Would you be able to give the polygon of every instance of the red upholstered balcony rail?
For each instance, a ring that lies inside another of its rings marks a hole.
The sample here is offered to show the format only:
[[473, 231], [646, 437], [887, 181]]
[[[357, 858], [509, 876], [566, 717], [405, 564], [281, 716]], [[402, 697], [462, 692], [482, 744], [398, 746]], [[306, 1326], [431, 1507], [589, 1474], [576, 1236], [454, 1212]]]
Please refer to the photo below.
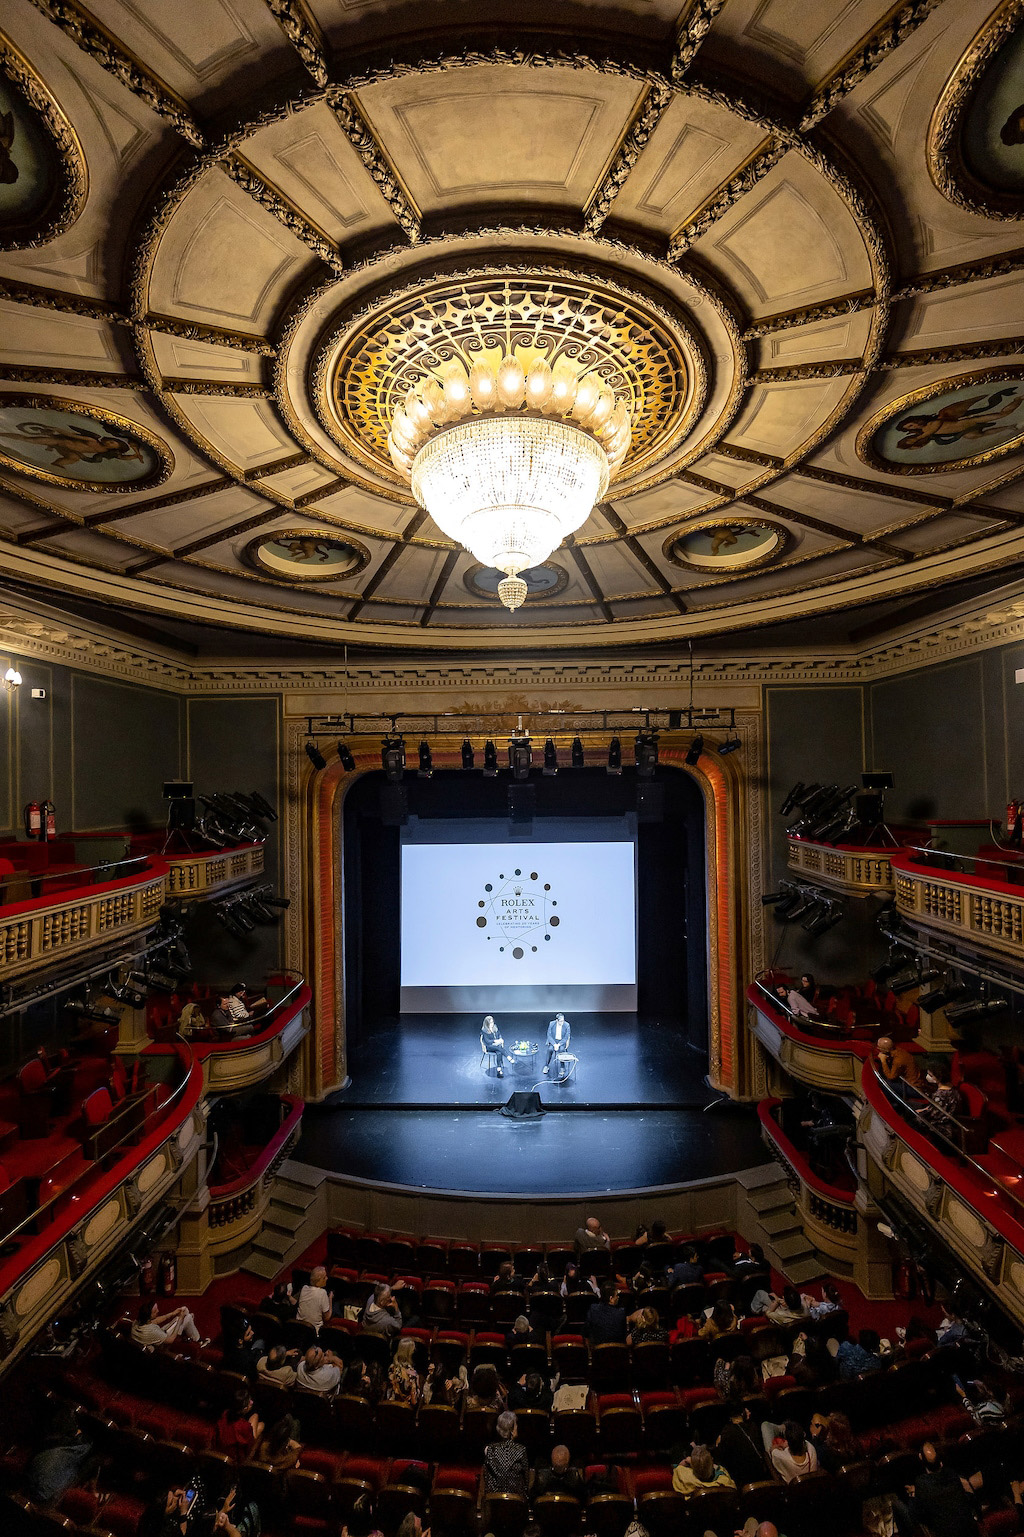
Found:
[[926, 875], [942, 880], [955, 882], [969, 888], [996, 894], [1020, 898], [1024, 897], [1024, 856], [1013, 850], [1000, 851], [994, 848], [990, 854], [966, 855], [924, 848], [906, 848], [893, 852], [891, 862], [894, 872], [917, 876]]
[[27, 859], [23, 851], [36, 855], [45, 851], [59, 851], [67, 846], [59, 842], [44, 844], [0, 844], [0, 915], [5, 919], [28, 915], [55, 904], [96, 898], [110, 892], [123, 891], [166, 874], [166, 863], [157, 855], [145, 854], [89, 866], [63, 864], [59, 859], [53, 866]]
[[292, 1094], [281, 1094], [281, 1101], [283, 1113], [281, 1123], [276, 1133], [268, 1142], [259, 1156], [245, 1173], [234, 1180], [209, 1186], [211, 1201], [221, 1201], [238, 1194], [258, 1182], [275, 1161], [300, 1124], [305, 1106], [304, 1100]]
[[811, 1169], [806, 1153], [797, 1147], [781, 1128], [777, 1118], [778, 1111], [783, 1102], [777, 1098], [770, 1098], [758, 1102], [758, 1115], [765, 1134], [778, 1150], [784, 1161], [791, 1166], [803, 1184], [826, 1200], [839, 1205], [851, 1207], [854, 1201], [854, 1191], [830, 1183], [823, 1179]]
[[[284, 970], [273, 974], [265, 979], [268, 996], [276, 989], [280, 989], [279, 997], [273, 998], [266, 1013], [253, 1018], [254, 1032], [249, 1035], [206, 1039], [202, 1035], [192, 1037], [190, 1043], [197, 1060], [202, 1061], [210, 1056], [243, 1051], [263, 1044], [275, 1037], [311, 1003], [312, 993], [302, 974], [293, 970]], [[174, 1030], [175, 1009], [179, 1013], [188, 1001], [198, 1001], [211, 1015], [218, 1003], [216, 989], [208, 989], [198, 998], [195, 991], [170, 997], [153, 994], [148, 1001], [148, 1027], [157, 1039], [165, 1038], [167, 1032]]]

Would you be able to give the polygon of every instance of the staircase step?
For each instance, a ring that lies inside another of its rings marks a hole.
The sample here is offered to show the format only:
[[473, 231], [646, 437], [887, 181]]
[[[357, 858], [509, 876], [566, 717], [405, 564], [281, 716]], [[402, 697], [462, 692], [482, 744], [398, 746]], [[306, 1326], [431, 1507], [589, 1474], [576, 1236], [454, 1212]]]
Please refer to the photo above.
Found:
[[278, 1181], [284, 1180], [297, 1186], [316, 1191], [324, 1182], [327, 1176], [325, 1171], [289, 1158], [282, 1163], [278, 1171]]
[[785, 1172], [779, 1164], [775, 1161], [744, 1170], [738, 1171], [734, 1176], [736, 1183], [748, 1192], [763, 1186], [771, 1185], [781, 1181], [785, 1182]]
[[824, 1268], [817, 1256], [813, 1254], [807, 1257], [788, 1262], [785, 1269], [786, 1278], [793, 1284], [802, 1284], [818, 1278], [824, 1274]]
[[269, 1281], [274, 1280], [281, 1268], [280, 1262], [276, 1258], [253, 1249], [242, 1263], [240, 1268], [244, 1271], [258, 1276]]
[[278, 1268], [281, 1268], [284, 1257], [290, 1250], [294, 1243], [294, 1234], [276, 1229], [264, 1227], [255, 1242], [256, 1248], [278, 1256]]
[[787, 1262], [785, 1267], [788, 1273], [790, 1261], [794, 1261], [814, 1252], [813, 1247], [808, 1241], [802, 1231], [798, 1231], [771, 1238], [771, 1246], [777, 1255]]
[[773, 1236], [773, 1242], [775, 1236], [801, 1229], [801, 1219], [793, 1206], [788, 1209], [780, 1209], [761, 1214], [759, 1219], [760, 1225], [765, 1232]]
[[301, 1227], [305, 1219], [305, 1214], [290, 1208], [278, 1206], [275, 1198], [274, 1202], [269, 1206], [264, 1216], [264, 1225], [275, 1230], [282, 1231], [293, 1236]]
[[278, 1179], [274, 1186], [274, 1202], [280, 1206], [286, 1207], [296, 1212], [300, 1219], [317, 1200], [318, 1193], [304, 1187], [300, 1187], [291, 1182]]
[[747, 1192], [746, 1199], [749, 1205], [759, 1214], [769, 1211], [792, 1206], [793, 1194], [786, 1182], [776, 1182]]

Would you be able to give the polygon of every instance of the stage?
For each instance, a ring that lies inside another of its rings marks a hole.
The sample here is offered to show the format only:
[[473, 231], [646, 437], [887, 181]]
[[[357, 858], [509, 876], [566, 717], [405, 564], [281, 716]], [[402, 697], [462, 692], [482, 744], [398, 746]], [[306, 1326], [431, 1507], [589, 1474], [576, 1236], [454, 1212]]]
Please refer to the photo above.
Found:
[[558, 1085], [543, 1076], [545, 1032], [553, 1010], [543, 1016], [493, 1016], [507, 1046], [524, 1038], [539, 1045], [533, 1069], [525, 1065], [514, 1071], [506, 1065], [503, 1079], [481, 1065], [480, 1039], [481, 1015], [405, 1014], [384, 1019], [353, 1048], [349, 1060], [350, 1085], [330, 1096], [328, 1104], [352, 1109], [384, 1106], [423, 1109], [499, 1106], [516, 1090], [539, 1086], [545, 1108], [573, 1109], [666, 1107], [700, 1109], [718, 1096], [706, 1086], [704, 1057], [688, 1045], [681, 1022], [623, 1014], [572, 1014], [571, 1051], [580, 1059], [573, 1081]]

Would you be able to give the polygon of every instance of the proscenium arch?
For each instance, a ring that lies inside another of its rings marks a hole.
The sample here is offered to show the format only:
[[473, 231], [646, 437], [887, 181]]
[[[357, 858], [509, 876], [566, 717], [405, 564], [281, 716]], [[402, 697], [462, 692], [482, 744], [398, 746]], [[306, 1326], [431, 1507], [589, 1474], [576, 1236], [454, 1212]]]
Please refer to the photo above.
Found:
[[[749, 856], [746, 833], [749, 783], [738, 754], [721, 757], [710, 741], [694, 767], [685, 762], [692, 735], [668, 731], [660, 736], [659, 763], [694, 778], [705, 805], [706, 939], [709, 1075], [712, 1085], [737, 1098], [754, 1093], [754, 1058], [745, 1027], [744, 981], [749, 972], [749, 886], [744, 874]], [[306, 769], [303, 781], [306, 970], [313, 986], [315, 1030], [307, 1093], [318, 1098], [344, 1082], [347, 1075], [345, 1003], [343, 812], [346, 793], [360, 776], [380, 769], [380, 737], [346, 738], [356, 766], [347, 774], [334, 753], [323, 770]], [[461, 769], [461, 736], [426, 734], [435, 768]], [[613, 732], [588, 737], [588, 745], [606, 753]]]

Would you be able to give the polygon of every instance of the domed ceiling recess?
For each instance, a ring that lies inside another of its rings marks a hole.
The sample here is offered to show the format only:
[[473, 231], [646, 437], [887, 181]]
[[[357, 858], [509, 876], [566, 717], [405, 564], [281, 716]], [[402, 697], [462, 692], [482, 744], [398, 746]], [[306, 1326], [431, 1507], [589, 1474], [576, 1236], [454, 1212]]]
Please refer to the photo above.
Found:
[[[1024, 560], [1024, 1], [837, 0], [521, 0], [515, 7], [478, 0], [90, 0], [5, 0], [0, 48], [0, 575], [136, 610], [306, 639], [402, 648], [490, 649], [669, 642], [912, 593]], [[413, 454], [454, 430], [441, 398], [454, 363], [467, 422], [481, 415], [471, 370], [512, 357], [527, 378], [609, 394], [595, 419], [526, 387], [522, 413], [598, 434], [612, 474], [590, 516], [523, 579], [525, 600], [512, 615], [496, 599], [501, 573], [445, 534], [414, 495]]]

